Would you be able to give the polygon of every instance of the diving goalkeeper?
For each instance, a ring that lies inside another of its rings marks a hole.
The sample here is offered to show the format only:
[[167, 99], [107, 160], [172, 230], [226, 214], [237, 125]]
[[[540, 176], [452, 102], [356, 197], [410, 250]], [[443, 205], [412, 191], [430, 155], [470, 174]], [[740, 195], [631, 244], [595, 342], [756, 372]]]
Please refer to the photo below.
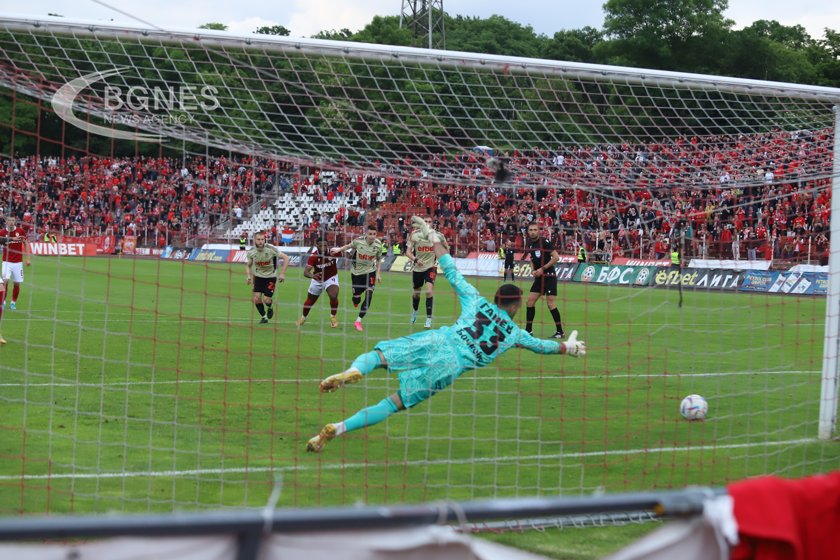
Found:
[[433, 242], [436, 255], [447, 279], [455, 289], [461, 306], [461, 314], [454, 325], [377, 343], [373, 351], [358, 356], [347, 371], [327, 377], [320, 384], [320, 392], [332, 392], [345, 385], [358, 382], [365, 375], [377, 368], [387, 368], [398, 373], [400, 390], [375, 405], [364, 409], [342, 422], [326, 424], [317, 435], [307, 442], [307, 451], [319, 453], [327, 442], [344, 433], [377, 424], [397, 412], [417, 405], [452, 384], [463, 372], [488, 365], [512, 347], [519, 347], [543, 354], [567, 354], [574, 357], [586, 355], [585, 342], [577, 340], [577, 331], [572, 332], [567, 341], [540, 340], [518, 327], [513, 320], [522, 303], [522, 291], [514, 284], [504, 284], [496, 292], [493, 303], [486, 300], [458, 271], [453, 260], [437, 235], [422, 218], [414, 217], [410, 220], [422, 237]]

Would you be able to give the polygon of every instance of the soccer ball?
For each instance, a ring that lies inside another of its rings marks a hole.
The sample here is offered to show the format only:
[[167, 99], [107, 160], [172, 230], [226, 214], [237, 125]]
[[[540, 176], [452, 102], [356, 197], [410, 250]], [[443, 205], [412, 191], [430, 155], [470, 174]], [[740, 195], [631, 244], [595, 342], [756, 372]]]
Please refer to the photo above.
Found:
[[686, 420], [693, 421], [704, 420], [708, 411], [708, 403], [701, 395], [692, 394], [683, 399], [680, 406], [680, 413]]

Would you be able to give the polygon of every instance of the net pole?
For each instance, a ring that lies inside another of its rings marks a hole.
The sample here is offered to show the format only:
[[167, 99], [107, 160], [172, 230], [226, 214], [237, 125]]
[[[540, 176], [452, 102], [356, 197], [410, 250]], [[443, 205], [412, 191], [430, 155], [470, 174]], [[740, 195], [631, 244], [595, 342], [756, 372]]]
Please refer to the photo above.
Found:
[[822, 378], [820, 400], [818, 435], [819, 439], [828, 440], [835, 434], [838, 403], [838, 381], [840, 377], [838, 370], [838, 353], [840, 353], [840, 250], [840, 188], [840, 105], [835, 105], [834, 141], [833, 158], [830, 236], [829, 283], [826, 307], [826, 319]]

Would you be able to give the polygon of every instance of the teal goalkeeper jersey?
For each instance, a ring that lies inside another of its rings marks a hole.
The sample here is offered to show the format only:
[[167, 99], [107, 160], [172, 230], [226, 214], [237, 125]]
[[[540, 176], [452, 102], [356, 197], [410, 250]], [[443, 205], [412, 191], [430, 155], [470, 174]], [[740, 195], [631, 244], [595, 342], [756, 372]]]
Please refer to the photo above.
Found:
[[515, 347], [525, 348], [537, 353], [546, 354], [559, 353], [559, 342], [537, 339], [526, 331], [518, 327], [506, 312], [484, 298], [463, 276], [457, 269], [453, 258], [449, 255], [445, 255], [438, 260], [447, 279], [456, 291], [461, 307], [461, 313], [455, 324], [449, 327], [442, 327], [439, 331], [448, 331], [447, 339], [459, 360], [463, 370], [486, 366], [509, 349]]

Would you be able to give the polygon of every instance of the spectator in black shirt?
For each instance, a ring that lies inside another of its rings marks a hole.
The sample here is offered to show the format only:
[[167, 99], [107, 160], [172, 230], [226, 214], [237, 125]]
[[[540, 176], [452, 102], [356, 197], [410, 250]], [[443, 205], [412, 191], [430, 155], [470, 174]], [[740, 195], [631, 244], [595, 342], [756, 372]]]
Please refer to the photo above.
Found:
[[530, 223], [527, 230], [527, 248], [530, 253], [534, 279], [526, 305], [526, 331], [532, 333], [534, 319], [536, 311], [535, 307], [536, 303], [542, 295], [546, 296], [547, 306], [552, 316], [556, 326], [556, 332], [551, 338], [563, 339], [564, 335], [562, 325], [561, 316], [556, 306], [557, 284], [557, 278], [554, 266], [559, 261], [559, 255], [550, 241], [540, 235], [540, 226], [536, 223]]

